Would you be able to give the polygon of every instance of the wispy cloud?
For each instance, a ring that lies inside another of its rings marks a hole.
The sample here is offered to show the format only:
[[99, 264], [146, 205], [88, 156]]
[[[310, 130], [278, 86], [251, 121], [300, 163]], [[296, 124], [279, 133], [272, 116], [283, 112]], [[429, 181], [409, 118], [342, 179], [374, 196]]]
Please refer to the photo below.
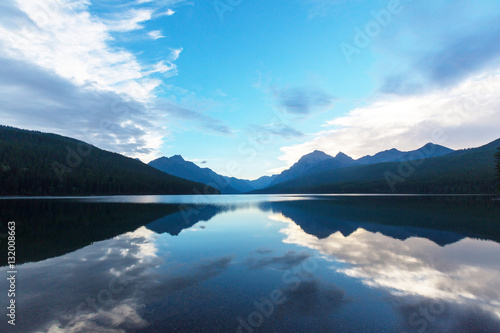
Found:
[[170, 59], [169, 60], [173, 62], [174, 61], [176, 61], [179, 57], [181, 53], [183, 50], [183, 48], [178, 48], [176, 49], [171, 49]]
[[158, 113], [167, 115], [165, 117], [171, 117], [175, 119], [182, 120], [189, 120], [192, 128], [192, 122], [196, 123], [200, 127], [216, 134], [229, 135], [233, 135], [233, 130], [228, 126], [221, 121], [217, 119], [198, 111], [177, 105], [167, 100], [162, 99], [158, 99], [155, 103], [155, 109]]
[[393, 93], [403, 95], [408, 95], [426, 93], [445, 87], [451, 87], [472, 76], [493, 70], [500, 66], [500, 46], [497, 39], [500, 32], [500, 28], [497, 23], [500, 18], [498, 10], [484, 10], [485, 7], [497, 8], [495, 1], [487, 0], [482, 2], [483, 10], [478, 10], [477, 4], [466, 1], [460, 0], [458, 6], [456, 2], [436, 2], [432, 4], [420, 2], [412, 2], [406, 5], [398, 19], [385, 29], [383, 34], [375, 40], [373, 48], [378, 56], [376, 68], [377, 75], [382, 77], [381, 89], [382, 93]]
[[403, 150], [415, 149], [430, 141], [445, 145], [455, 149], [481, 145], [498, 138], [498, 128], [500, 128], [500, 70], [494, 75], [482, 75], [471, 78], [454, 86], [418, 96], [385, 96], [370, 105], [352, 110], [347, 115], [328, 121], [325, 125], [332, 128], [316, 133], [313, 139], [304, 143], [281, 148], [283, 154], [280, 158], [289, 167], [302, 156], [316, 149], [322, 150], [332, 155], [342, 151], [353, 157], [360, 157], [393, 147]]
[[101, 148], [122, 152], [130, 156], [142, 156], [146, 158], [151, 154], [161, 145], [161, 137], [169, 134], [157, 123], [157, 115], [152, 114], [142, 103], [136, 102], [114, 92], [97, 90], [89, 86], [80, 86], [45, 69], [30, 63], [6, 58], [0, 58], [0, 101], [2, 105], [0, 112], [2, 123], [18, 127], [53, 132], [63, 135], [74, 137], [96, 145]]
[[169, 8], [169, 10], [168, 8], [165, 12], [161, 13], [161, 15], [166, 16], [171, 16], [176, 12], [174, 11], [173, 10]]
[[158, 39], [165, 38], [160, 30], [149, 31], [148, 34], [149, 38], [156, 40]]
[[307, 114], [332, 107], [334, 99], [331, 95], [317, 88], [306, 87], [302, 88], [290, 88], [274, 89], [273, 94], [279, 106], [281, 106], [287, 113], [298, 115], [307, 115]]
[[144, 72], [144, 74], [149, 75], [155, 73], [159, 73], [163, 74], [168, 73], [168, 76], [172, 76], [177, 74], [177, 66], [173, 63], [169, 61], [163, 61], [163, 60], [159, 62], [153, 65], [152, 65], [150, 70]]
[[272, 124], [258, 125], [253, 125], [249, 127], [249, 132], [254, 134], [257, 133], [263, 134], [262, 135], [267, 138], [271, 138], [277, 136], [282, 138], [286, 140], [297, 139], [304, 137], [304, 133], [288, 125], [281, 123], [270, 123]]
[[[453, 85], [468, 76], [476, 73], [489, 67], [494, 64], [498, 65], [498, 58], [500, 55], [500, 44], [496, 42], [500, 32], [500, 27], [492, 22], [484, 31], [476, 31], [444, 45], [441, 49], [422, 56], [421, 58], [415, 61], [415, 67], [411, 68], [412, 71], [419, 72], [425, 78], [424, 82], [415, 82], [409, 72], [401, 74], [395, 78], [393, 77], [387, 79], [382, 87], [382, 91], [401, 94], [409, 94], [425, 90], [425, 87], [418, 87], [419, 83], [426, 85], [442, 87]], [[494, 22], [498, 22], [497, 18]]]
[[145, 25], [139, 24], [144, 22], [149, 21], [152, 17], [154, 10], [146, 9], [131, 9], [125, 13], [121, 13], [117, 15], [112, 19], [104, 20], [104, 23], [108, 26], [110, 31], [122, 32], [126, 32], [130, 31], [143, 29]]
[[[168, 77], [177, 74], [176, 62], [183, 48], [172, 48], [166, 59], [152, 64], [142, 62], [131, 52], [113, 45], [113, 33], [143, 29], [143, 23], [156, 18], [158, 10], [160, 14], [173, 15], [173, 10], [166, 10], [164, 6], [179, 5], [182, 1], [131, 2], [118, 5], [104, 4], [113, 8], [97, 15], [91, 11], [91, 4], [84, 0], [68, 2], [52, 0], [42, 1], [29, 0], [18, 2], [8, 0], [0, 4], [0, 49], [3, 55], [0, 64], [0, 95], [2, 124], [57, 133], [81, 139], [102, 148], [147, 160], [157, 157], [163, 138], [168, 136], [170, 132], [166, 127], [165, 115], [174, 113], [180, 108], [172, 105], [166, 110], [155, 107], [158, 88], [162, 82], [158, 74]], [[213, 132], [229, 134], [231, 130], [220, 121], [193, 111], [183, 111], [184, 117], [199, 119], [201, 125]], [[162, 38], [161, 31], [151, 31], [149, 37], [155, 39]]]
[[[489, 69], [493, 66], [499, 66], [500, 44], [496, 42], [500, 32], [500, 27], [492, 22], [486, 28], [480, 29], [447, 43], [445, 42], [434, 51], [429, 52], [425, 54], [421, 54], [419, 58], [413, 60], [415, 65], [410, 66], [409, 70], [399, 74], [390, 76], [385, 79], [381, 89], [385, 93], [393, 93], [406, 95], [418, 93], [432, 89], [453, 85], [467, 77]], [[411, 75], [412, 72], [418, 74]], [[494, 22], [498, 22], [497, 18]]]
[[[153, 19], [159, 18], [163, 16], [172, 16], [175, 12], [171, 9], [163, 9], [158, 2], [155, 6], [134, 8], [124, 11], [113, 12], [112, 15], [108, 15], [103, 21], [108, 27], [111, 32], [127, 32], [137, 30], [145, 29], [144, 23]], [[151, 1], [145, 1], [137, 3], [140, 4], [152, 3]]]
[[104, 23], [89, 15], [88, 8], [84, 1], [77, 1], [70, 7], [54, 1], [43, 2], [28, 0], [19, 3], [18, 9], [23, 12], [26, 16], [17, 16], [18, 24], [13, 26], [8, 18], [2, 18], [0, 22], [0, 37], [4, 54], [9, 57], [29, 62], [54, 72], [58, 75], [79, 85], [90, 85], [96, 89], [112, 91], [126, 94], [135, 99], [143, 100], [151, 96], [154, 89], [160, 84], [160, 80], [144, 76], [143, 67], [135, 56], [130, 52], [110, 46], [108, 42], [112, 40], [110, 33], [111, 28]]

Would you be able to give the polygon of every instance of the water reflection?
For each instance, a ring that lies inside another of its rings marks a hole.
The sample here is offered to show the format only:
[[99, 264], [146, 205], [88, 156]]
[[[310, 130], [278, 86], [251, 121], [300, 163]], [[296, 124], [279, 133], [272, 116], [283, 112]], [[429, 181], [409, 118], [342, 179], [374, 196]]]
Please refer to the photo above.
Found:
[[[283, 241], [316, 250], [328, 260], [336, 263], [331, 268], [335, 271], [360, 280], [369, 287], [386, 289], [391, 295], [400, 298], [396, 301], [398, 310], [403, 313], [427, 303], [431, 300], [446, 302], [448, 309], [448, 320], [441, 320], [439, 325], [433, 325], [436, 332], [458, 325], [450, 331], [472, 331], [462, 328], [467, 327], [475, 331], [491, 328], [500, 329], [498, 322], [500, 315], [500, 293], [498, 278], [500, 271], [500, 247], [498, 243], [473, 239], [451, 232], [412, 227], [414, 215], [408, 210], [401, 220], [391, 222], [399, 226], [386, 226], [391, 223], [389, 215], [383, 214], [387, 219], [384, 225], [368, 223], [377, 219], [381, 214], [370, 214], [370, 208], [363, 207], [364, 211], [346, 209], [350, 206], [340, 205], [301, 203], [266, 203], [260, 207], [275, 212], [268, 217], [273, 220], [283, 222], [287, 226], [280, 231], [287, 236]], [[466, 227], [475, 219], [474, 214], [468, 214], [457, 220], [453, 230], [467, 234], [471, 229]], [[413, 328], [428, 326], [428, 323], [413, 317]], [[483, 224], [491, 223], [498, 226], [498, 217], [491, 219], [485, 214]], [[306, 207], [313, 208], [314, 214], [307, 215]], [[418, 218], [425, 217], [425, 211], [420, 211]], [[498, 235], [494, 233], [490, 237], [497, 240]], [[411, 315], [405, 317], [410, 321]]]
[[[64, 256], [36, 263], [30, 263], [19, 266], [20, 276], [24, 281], [20, 285], [16, 300], [19, 305], [16, 332], [139, 332], [152, 325], [144, 317], [144, 308], [156, 302], [162, 302], [172, 294], [195, 286], [224, 272], [233, 260], [231, 256], [218, 257], [188, 262], [178, 262], [165, 251], [159, 252], [156, 243], [158, 235], [143, 226], [136, 230], [106, 241], [99, 242]], [[6, 323], [2, 322], [0, 326], [1, 331], [7, 332]], [[160, 272], [158, 268], [168, 266], [168, 271]], [[0, 271], [4, 276], [7, 270], [3, 267]], [[0, 285], [4, 287], [3, 280]]]
[[282, 215], [274, 214], [270, 218], [287, 224], [281, 231], [286, 237], [283, 242], [296, 244], [316, 250], [325, 256], [325, 259], [349, 264], [341, 267], [335, 265], [331, 268], [353, 278], [361, 279], [367, 286], [386, 289], [395, 296], [404, 296], [413, 295], [450, 301], [460, 304], [471, 304], [479, 307], [500, 317], [500, 292], [498, 288], [498, 278], [500, 271], [500, 248], [498, 244], [490, 241], [481, 241], [470, 239], [464, 239], [456, 243], [443, 247], [423, 238], [411, 238], [404, 241], [386, 236], [382, 234], [359, 229], [346, 237], [339, 232], [335, 233], [324, 239], [305, 233], [294, 221]]
[[138, 313], [143, 304], [140, 300], [143, 287], [150, 282], [149, 270], [162, 263], [164, 259], [158, 256], [154, 244], [155, 234], [143, 227], [131, 233], [127, 233], [110, 240], [96, 243], [81, 250], [56, 258], [37, 263], [30, 263], [19, 266], [19, 286], [16, 301], [19, 305], [16, 328], [18, 332], [40, 331], [45, 332], [88, 332], [93, 331], [124, 332], [130, 329], [144, 328], [147, 324]]
[[347, 236], [360, 228], [374, 232], [379, 232], [391, 237], [403, 240], [412, 237], [420, 237], [429, 239], [436, 243], [443, 246], [457, 241], [465, 237], [488, 239], [500, 242], [500, 204], [491, 200], [487, 197], [420, 197], [404, 196], [386, 197], [339, 197], [319, 196], [312, 200], [264, 202], [258, 205], [262, 210], [270, 210], [284, 215], [290, 218], [300, 225], [304, 231], [320, 238], [325, 238], [338, 231]]
[[[28, 200], [0, 200], [0, 221], [16, 221], [16, 260], [18, 264], [33, 261], [38, 261], [62, 255], [79, 249], [96, 242], [108, 239], [126, 232], [133, 231], [139, 227], [179, 211], [178, 206], [172, 205], [105, 203], [84, 203], [67, 199], [49, 200], [45, 199], [35, 200]], [[0, 233], [7, 233], [6, 224], [2, 223], [0, 227]], [[0, 265], [5, 265], [7, 257], [3, 255], [0, 259]], [[0, 243], [3, 248], [5, 244], [0, 237]]]
[[[15, 332], [159, 332], [168, 331], [191, 332], [228, 332], [232, 331], [295, 332], [407, 331], [446, 332], [500, 331], [500, 295], [498, 280], [500, 273], [500, 248], [498, 232], [486, 233], [498, 225], [498, 208], [487, 202], [443, 202], [439, 199], [410, 199], [385, 201], [372, 198], [337, 198], [311, 197], [306, 200], [235, 200], [226, 204], [168, 205], [72, 202], [28, 204], [42, 214], [51, 213], [50, 217], [40, 217], [49, 225], [37, 228], [45, 235], [52, 235], [49, 220], [59, 221], [56, 225], [69, 227], [68, 238], [78, 239], [78, 232], [88, 236], [84, 242], [59, 250], [71, 252], [53, 258], [19, 265], [18, 321]], [[34, 226], [33, 215], [10, 208], [23, 226]], [[70, 224], [75, 221], [93, 227], [87, 233]], [[110, 220], [111, 227], [100, 234], [98, 224]], [[269, 303], [275, 289], [281, 292], [280, 302]], [[1, 321], [0, 331], [9, 331], [6, 322]], [[0, 279], [0, 289], [6, 290], [6, 282]], [[129, 233], [117, 222], [121, 217]], [[2, 267], [0, 275], [5, 276], [8, 268]], [[461, 211], [458, 206], [472, 208]], [[471, 238], [479, 235], [483, 240]]]

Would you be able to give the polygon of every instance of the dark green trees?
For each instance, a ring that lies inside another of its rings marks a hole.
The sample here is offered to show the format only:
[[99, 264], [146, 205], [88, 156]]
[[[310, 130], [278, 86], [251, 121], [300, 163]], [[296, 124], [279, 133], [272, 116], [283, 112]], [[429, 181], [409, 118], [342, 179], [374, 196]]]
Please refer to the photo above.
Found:
[[0, 125], [0, 195], [42, 196], [53, 195], [61, 196], [72, 195], [179, 194], [219, 193], [218, 191], [203, 184], [193, 182], [166, 174], [134, 159], [106, 151], [77, 140], [57, 135], [19, 129]]
[[497, 175], [498, 187], [498, 191], [500, 191], [500, 147], [498, 147], [497, 150], [497, 152], [495, 156], [496, 163]]

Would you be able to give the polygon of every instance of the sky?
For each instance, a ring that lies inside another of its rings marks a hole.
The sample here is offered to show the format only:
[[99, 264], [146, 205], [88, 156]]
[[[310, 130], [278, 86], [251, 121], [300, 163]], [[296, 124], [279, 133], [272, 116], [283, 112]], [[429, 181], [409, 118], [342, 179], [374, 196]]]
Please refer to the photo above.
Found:
[[497, 0], [289, 0], [285, 1], [243, 0], [105, 0], [3, 0], [0, 4], [0, 124], [64, 135], [88, 142], [98, 147], [148, 162], [161, 156], [181, 155], [186, 159], [224, 175], [249, 179], [281, 172], [306, 154], [318, 149], [334, 156], [341, 151], [355, 158], [392, 148], [411, 151], [431, 142], [455, 149], [481, 146], [500, 137], [500, 9]]

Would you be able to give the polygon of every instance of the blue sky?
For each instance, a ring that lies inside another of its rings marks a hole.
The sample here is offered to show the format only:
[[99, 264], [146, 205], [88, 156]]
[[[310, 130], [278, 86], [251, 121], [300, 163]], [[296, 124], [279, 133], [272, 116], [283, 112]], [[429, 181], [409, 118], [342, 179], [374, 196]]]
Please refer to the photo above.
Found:
[[390, 148], [412, 150], [432, 141], [455, 149], [482, 145], [500, 137], [500, 25], [500, 8], [496, 1], [329, 0], [250, 1], [246, 0], [189, 1], [179, 0], [90, 1], [79, 0], [17, 1], [7, 0], [0, 4], [0, 113], [2, 124], [66, 135], [90, 142], [99, 147], [148, 161], [160, 156], [179, 155], [225, 175], [251, 179], [281, 171], [309, 152], [318, 149], [334, 155], [341, 151], [355, 158]]

